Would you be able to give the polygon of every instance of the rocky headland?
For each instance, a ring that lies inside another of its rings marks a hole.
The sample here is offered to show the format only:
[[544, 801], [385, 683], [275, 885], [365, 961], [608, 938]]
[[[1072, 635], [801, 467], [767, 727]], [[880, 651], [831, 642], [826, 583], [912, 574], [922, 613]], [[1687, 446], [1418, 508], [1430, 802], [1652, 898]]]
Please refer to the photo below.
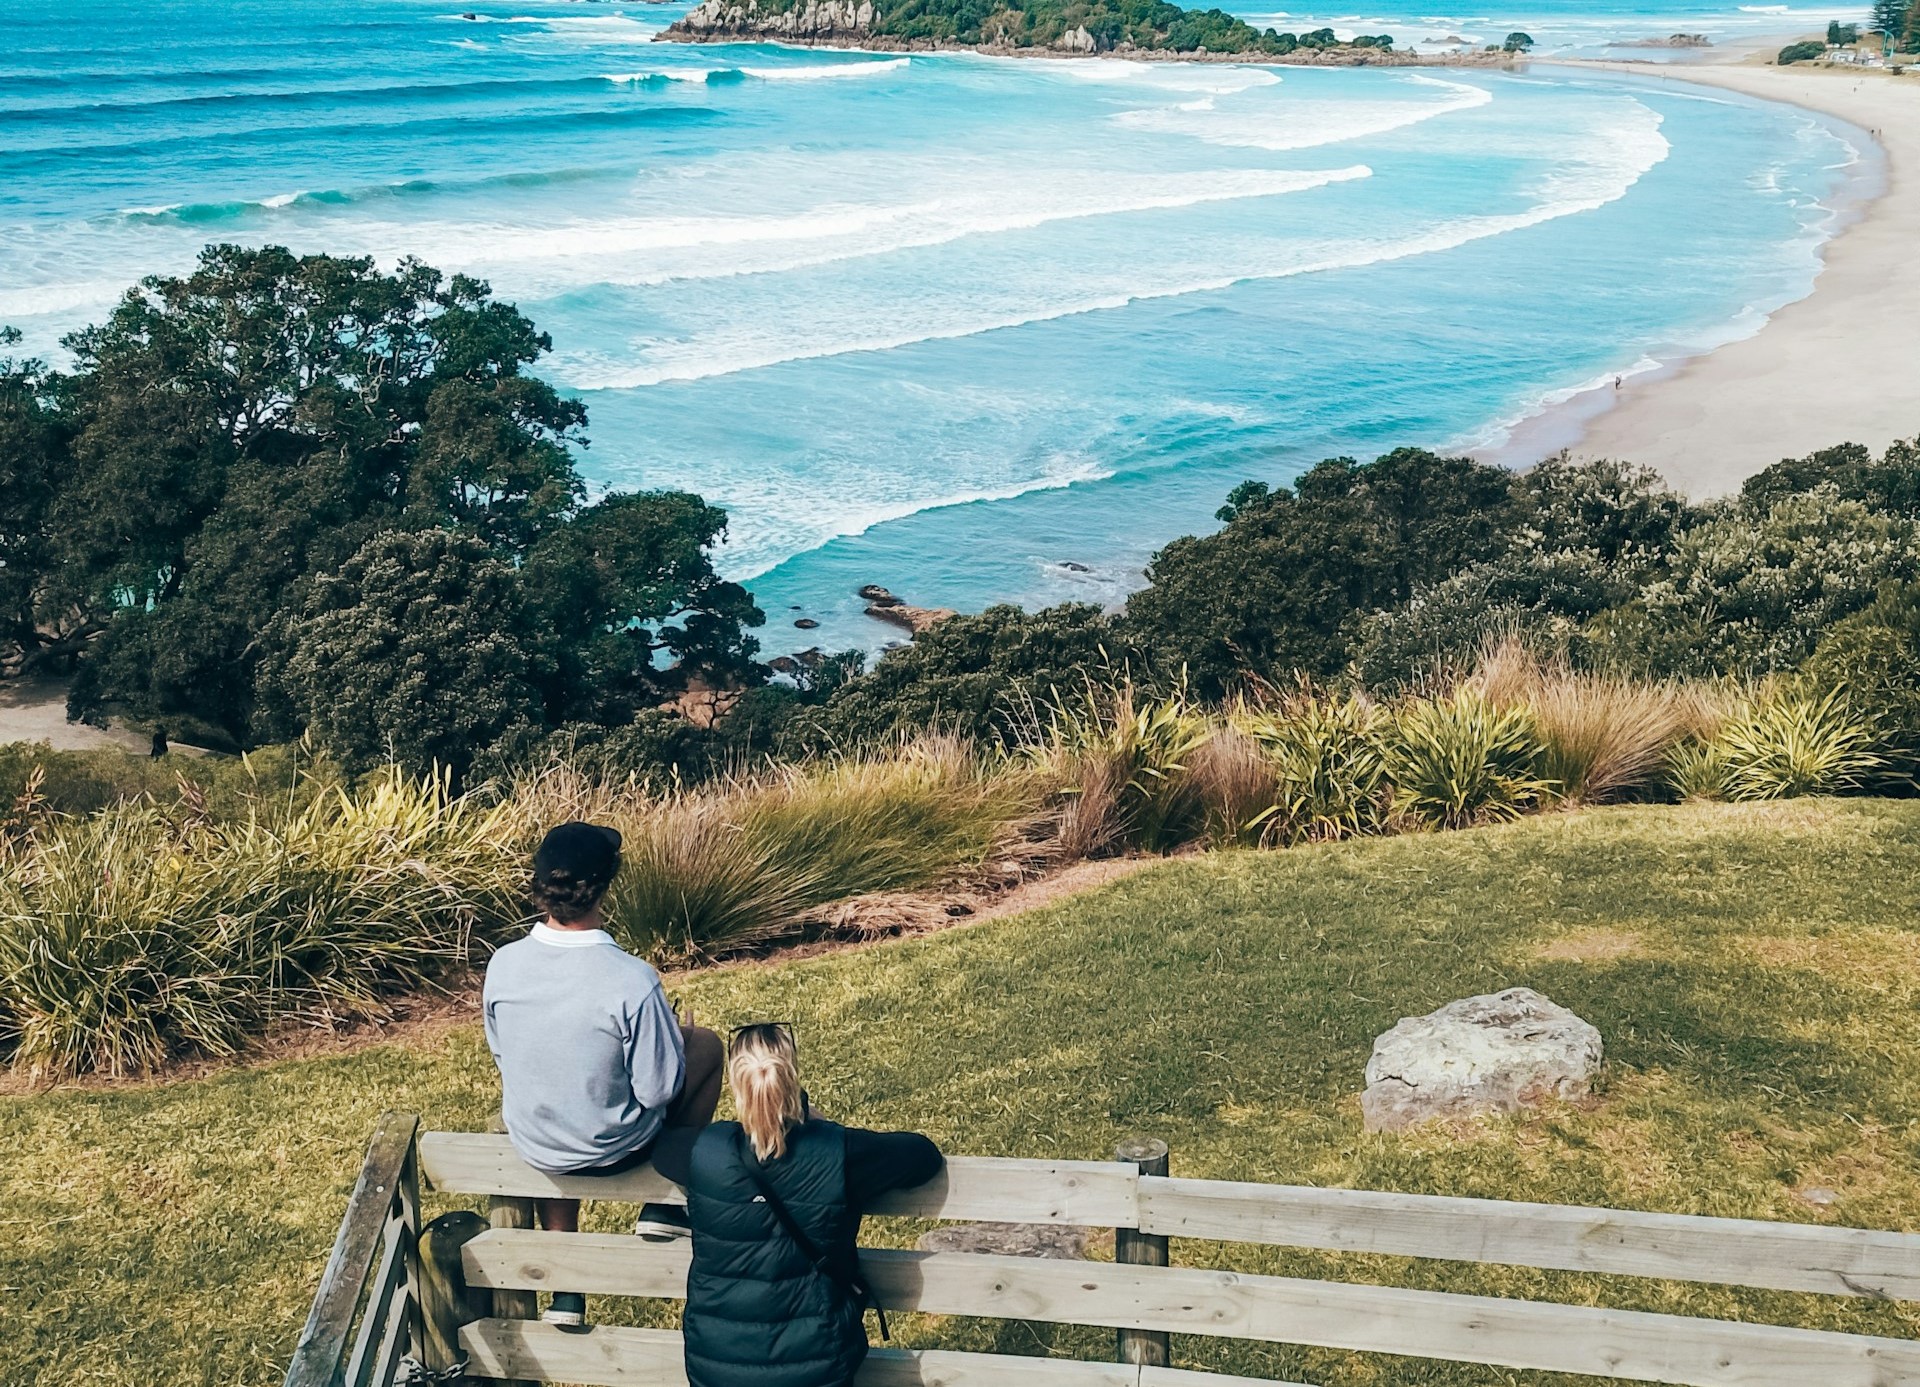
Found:
[[879, 14], [871, 0], [806, 0], [786, 8], [762, 5], [759, 0], [706, 0], [655, 36], [656, 41], [695, 43], [755, 40], [819, 47], [852, 48], [881, 52], [974, 52], [992, 56], [1068, 58], [1107, 57], [1138, 61], [1218, 62], [1347, 67], [1436, 65], [1486, 67], [1510, 67], [1515, 54], [1482, 51], [1424, 54], [1409, 50], [1342, 44], [1329, 47], [1300, 47], [1284, 54], [1258, 49], [1227, 52], [1140, 46], [1125, 40], [1104, 47], [1084, 24], [1067, 30], [1046, 46], [1016, 42], [1005, 29], [995, 39], [974, 44], [904, 36], [878, 31]]

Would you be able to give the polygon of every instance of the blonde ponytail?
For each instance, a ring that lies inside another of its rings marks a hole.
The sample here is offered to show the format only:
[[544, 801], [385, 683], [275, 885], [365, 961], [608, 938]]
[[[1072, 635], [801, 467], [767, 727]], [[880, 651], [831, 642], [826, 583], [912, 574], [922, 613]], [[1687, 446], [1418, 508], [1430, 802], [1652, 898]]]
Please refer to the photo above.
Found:
[[729, 1048], [728, 1075], [737, 1115], [758, 1159], [764, 1161], [785, 1156], [789, 1130], [805, 1120], [794, 1039], [784, 1027], [769, 1024], [746, 1027], [736, 1034]]

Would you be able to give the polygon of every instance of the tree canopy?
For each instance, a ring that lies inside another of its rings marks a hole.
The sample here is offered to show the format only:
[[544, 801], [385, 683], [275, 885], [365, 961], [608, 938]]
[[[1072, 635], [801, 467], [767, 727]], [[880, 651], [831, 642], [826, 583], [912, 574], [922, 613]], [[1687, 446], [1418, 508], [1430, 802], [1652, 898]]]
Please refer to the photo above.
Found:
[[[355, 734], [461, 765], [508, 721], [620, 718], [671, 696], [693, 675], [751, 680], [758, 613], [745, 591], [715, 575], [710, 552], [725, 530], [725, 514], [681, 492], [588, 499], [570, 450], [584, 443], [585, 408], [527, 371], [552, 343], [483, 283], [408, 261], [388, 275], [366, 260], [214, 245], [188, 276], [147, 278], [100, 324], [70, 336], [71, 371], [10, 359], [0, 364], [0, 550], [0, 662], [73, 672], [73, 711], [119, 709], [241, 746], [327, 724], [346, 736], [345, 705], [356, 708]], [[433, 712], [399, 691], [393, 660], [464, 675], [452, 688], [477, 696], [471, 678], [512, 666], [497, 714]]]

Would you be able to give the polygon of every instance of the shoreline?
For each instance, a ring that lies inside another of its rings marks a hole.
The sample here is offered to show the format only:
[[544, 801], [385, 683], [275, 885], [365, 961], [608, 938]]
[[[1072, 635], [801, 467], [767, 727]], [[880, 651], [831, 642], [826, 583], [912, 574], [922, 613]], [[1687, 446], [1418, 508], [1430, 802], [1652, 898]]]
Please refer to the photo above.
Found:
[[1913, 255], [1913, 228], [1920, 227], [1920, 77], [1745, 63], [1656, 64], [1600, 60], [1539, 60], [1557, 67], [1701, 85], [1786, 104], [1853, 126], [1877, 145], [1881, 166], [1879, 186], [1834, 207], [1841, 224], [1819, 250], [1821, 263], [1809, 293], [1768, 313], [1756, 331], [1711, 348], [1626, 367], [1622, 389], [1603, 379], [1543, 408], [1511, 427], [1507, 441], [1482, 453], [1522, 466], [1568, 446], [1577, 457], [1615, 457], [1653, 467], [1679, 490], [1699, 499], [1729, 493], [1768, 465], [1846, 441], [1879, 450], [1895, 440], [1920, 435], [1920, 381], [1909, 365], [1920, 358], [1920, 258]]

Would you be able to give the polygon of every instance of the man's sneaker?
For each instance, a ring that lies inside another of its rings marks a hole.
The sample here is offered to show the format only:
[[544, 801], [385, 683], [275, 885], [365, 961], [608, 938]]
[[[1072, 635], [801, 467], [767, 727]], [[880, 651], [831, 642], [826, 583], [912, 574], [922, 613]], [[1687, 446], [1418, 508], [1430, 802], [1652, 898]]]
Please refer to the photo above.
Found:
[[586, 1319], [585, 1295], [579, 1293], [557, 1292], [552, 1295], [549, 1307], [541, 1316], [543, 1322], [559, 1326], [574, 1327], [584, 1326]]
[[686, 1211], [683, 1207], [658, 1203], [648, 1203], [643, 1206], [634, 1228], [634, 1234], [649, 1241], [666, 1242], [690, 1236], [690, 1222]]

